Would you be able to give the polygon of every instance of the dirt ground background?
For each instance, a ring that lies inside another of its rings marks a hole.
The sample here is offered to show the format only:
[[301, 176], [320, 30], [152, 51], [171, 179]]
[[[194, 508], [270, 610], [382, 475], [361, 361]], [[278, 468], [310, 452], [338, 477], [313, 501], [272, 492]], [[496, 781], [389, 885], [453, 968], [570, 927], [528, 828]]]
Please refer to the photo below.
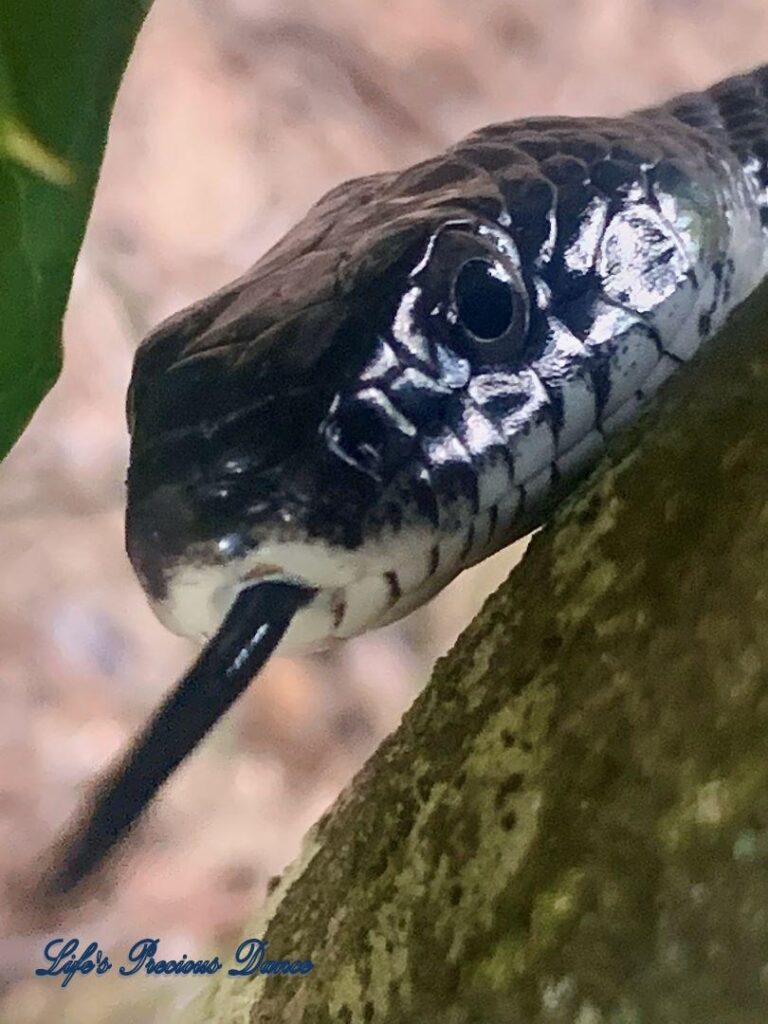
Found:
[[[194, 653], [188, 644], [167, 634], [150, 613], [122, 549], [123, 482], [128, 451], [123, 404], [134, 349], [145, 332], [161, 318], [242, 272], [329, 187], [349, 177], [418, 161], [483, 123], [534, 113], [618, 113], [768, 60], [768, 4], [763, 0], [500, 0], [156, 0], [119, 96], [101, 181], [65, 324], [65, 374], [0, 472], [0, 887], [19, 865], [32, 863], [73, 809], [88, 781], [120, 751]], [[164, 794], [102, 901], [81, 910], [58, 933], [96, 940], [117, 961], [138, 937], [159, 936], [166, 956], [228, 954], [271, 877], [295, 855], [301, 836], [389, 731], [427, 678], [431, 667], [520, 553], [512, 550], [466, 575], [411, 619], [314, 659], [276, 659]], [[79, 978], [63, 991], [55, 980], [34, 978], [47, 935], [5, 930], [0, 941], [0, 1022], [153, 1023], [193, 995], [191, 979]]]

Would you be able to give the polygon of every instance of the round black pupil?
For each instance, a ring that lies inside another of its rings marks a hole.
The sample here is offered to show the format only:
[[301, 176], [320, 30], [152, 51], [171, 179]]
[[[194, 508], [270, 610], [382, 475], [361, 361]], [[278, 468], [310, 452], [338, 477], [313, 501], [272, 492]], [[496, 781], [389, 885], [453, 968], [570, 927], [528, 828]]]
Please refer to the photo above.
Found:
[[473, 259], [464, 264], [456, 278], [455, 287], [455, 297], [458, 316], [463, 326], [479, 339], [496, 339], [510, 327], [513, 315], [513, 298], [510, 284], [494, 275], [493, 266], [485, 260]]

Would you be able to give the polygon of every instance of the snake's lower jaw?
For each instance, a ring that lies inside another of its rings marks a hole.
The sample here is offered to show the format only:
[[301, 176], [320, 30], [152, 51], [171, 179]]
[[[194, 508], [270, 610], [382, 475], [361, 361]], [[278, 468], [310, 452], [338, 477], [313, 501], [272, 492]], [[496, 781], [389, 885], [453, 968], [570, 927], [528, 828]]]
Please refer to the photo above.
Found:
[[266, 544], [240, 558], [221, 563], [182, 559], [166, 572], [162, 597], [147, 590], [151, 605], [161, 622], [174, 633], [204, 642], [215, 633], [239, 593], [257, 580], [288, 580], [316, 590], [313, 599], [296, 614], [280, 645], [281, 653], [298, 653], [324, 649], [333, 643], [396, 620], [414, 610], [440, 590], [468, 563], [461, 558], [465, 545], [463, 534], [436, 542], [428, 532], [411, 531], [380, 545], [366, 545], [359, 551], [335, 549], [320, 542]]

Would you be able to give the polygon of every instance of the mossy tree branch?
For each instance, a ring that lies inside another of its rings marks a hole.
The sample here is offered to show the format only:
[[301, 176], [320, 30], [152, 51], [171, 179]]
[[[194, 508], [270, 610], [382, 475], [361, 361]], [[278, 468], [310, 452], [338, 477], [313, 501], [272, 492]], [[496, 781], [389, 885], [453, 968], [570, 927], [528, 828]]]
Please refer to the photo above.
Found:
[[185, 1019], [198, 1022], [416, 1022], [534, 1024], [642, 1024], [646, 1022], [764, 1024], [768, 1014], [768, 326], [768, 289], [735, 317], [728, 334], [691, 366], [532, 545], [526, 557], [435, 671], [428, 688], [333, 809], [309, 835], [303, 857], [287, 873], [249, 933], [267, 938], [271, 957], [313, 959], [316, 969], [304, 978], [219, 979]]

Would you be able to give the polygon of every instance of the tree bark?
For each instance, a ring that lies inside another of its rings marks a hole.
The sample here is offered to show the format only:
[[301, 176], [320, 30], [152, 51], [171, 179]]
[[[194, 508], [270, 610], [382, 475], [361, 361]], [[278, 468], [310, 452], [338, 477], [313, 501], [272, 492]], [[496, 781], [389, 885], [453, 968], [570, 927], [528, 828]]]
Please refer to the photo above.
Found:
[[299, 861], [287, 871], [247, 934], [266, 938], [270, 957], [312, 959], [315, 969], [304, 977], [226, 978], [226, 966], [184, 1019], [188, 1022], [496, 1024], [766, 1024], [768, 1013], [768, 300], [766, 288], [736, 314], [725, 334], [687, 369], [535, 539], [522, 563], [486, 605], [393, 734], [309, 835]]

